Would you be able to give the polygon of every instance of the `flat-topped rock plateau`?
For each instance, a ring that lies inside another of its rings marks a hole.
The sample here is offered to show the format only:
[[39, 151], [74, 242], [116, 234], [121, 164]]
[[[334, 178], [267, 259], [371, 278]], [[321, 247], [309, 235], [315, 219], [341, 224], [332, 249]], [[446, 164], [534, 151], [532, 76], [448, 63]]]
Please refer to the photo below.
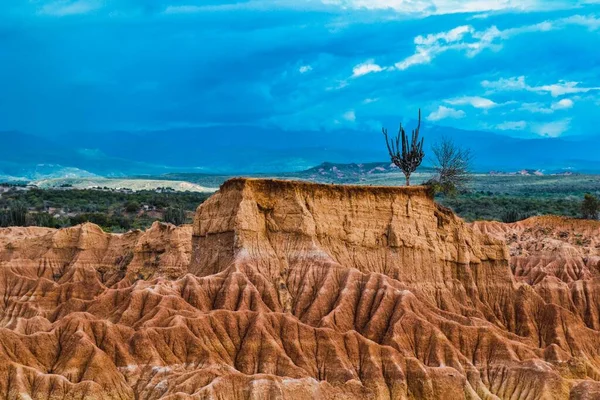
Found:
[[177, 227], [156, 223], [149, 230], [110, 235], [91, 224], [58, 230], [42, 228], [4, 228], [0, 232], [0, 397], [8, 399], [585, 399], [600, 399], [600, 223], [545, 217], [508, 224], [489, 222], [466, 224], [449, 210], [434, 203], [424, 188], [343, 186], [260, 179], [232, 179], [198, 209], [192, 226]]

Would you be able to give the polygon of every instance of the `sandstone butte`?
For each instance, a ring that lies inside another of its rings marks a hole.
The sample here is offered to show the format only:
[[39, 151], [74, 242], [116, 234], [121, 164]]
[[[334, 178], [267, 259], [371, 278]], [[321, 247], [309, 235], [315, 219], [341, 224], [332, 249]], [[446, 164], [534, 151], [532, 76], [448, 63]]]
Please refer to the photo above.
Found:
[[272, 180], [232, 179], [198, 209], [193, 226], [178, 227], [155, 223], [150, 230], [108, 235], [92, 223], [60, 230], [41, 228], [8, 228], [0, 230], [0, 398], [18, 399], [600, 399], [600, 223], [543, 217], [512, 224], [481, 222], [468, 225], [450, 211], [434, 203], [423, 188], [339, 186]]

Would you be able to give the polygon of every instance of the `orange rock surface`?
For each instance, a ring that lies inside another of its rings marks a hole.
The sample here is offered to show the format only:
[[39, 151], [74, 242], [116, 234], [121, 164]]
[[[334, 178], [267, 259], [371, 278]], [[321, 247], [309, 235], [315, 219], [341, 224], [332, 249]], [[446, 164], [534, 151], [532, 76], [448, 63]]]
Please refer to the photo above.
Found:
[[0, 397], [11, 399], [369, 399], [594, 399], [600, 397], [600, 300], [597, 289], [599, 225], [553, 219], [529, 220], [517, 224], [475, 223], [470, 227], [448, 210], [435, 204], [423, 188], [339, 186], [272, 180], [233, 179], [198, 209], [193, 226], [177, 227], [156, 223], [147, 231], [111, 235], [90, 224], [59, 230], [40, 228], [9, 228], [0, 230]]

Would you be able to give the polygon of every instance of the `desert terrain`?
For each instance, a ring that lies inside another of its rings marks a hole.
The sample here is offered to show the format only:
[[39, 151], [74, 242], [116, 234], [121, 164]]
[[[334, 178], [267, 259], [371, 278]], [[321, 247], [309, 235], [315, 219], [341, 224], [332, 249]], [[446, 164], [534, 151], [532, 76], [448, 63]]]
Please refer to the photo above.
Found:
[[197, 209], [193, 224], [177, 227], [156, 222], [150, 229], [112, 235], [89, 223], [68, 228], [13, 227], [0, 229], [0, 396], [9, 399], [469, 399], [600, 399], [600, 222], [553, 217], [535, 217], [509, 224], [498, 222], [465, 222], [450, 210], [435, 203], [424, 187], [345, 186], [281, 180], [231, 179]]

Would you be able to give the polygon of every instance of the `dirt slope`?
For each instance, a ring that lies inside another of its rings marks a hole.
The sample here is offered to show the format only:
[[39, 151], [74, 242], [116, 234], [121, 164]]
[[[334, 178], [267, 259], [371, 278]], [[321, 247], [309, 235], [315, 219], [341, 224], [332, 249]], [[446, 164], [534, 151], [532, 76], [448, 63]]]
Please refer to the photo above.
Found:
[[[193, 228], [155, 224], [149, 231], [110, 236], [91, 224], [66, 229], [14, 228], [0, 230], [0, 395], [10, 399], [181, 399], [348, 398], [415, 399], [591, 399], [600, 396], [600, 340], [596, 283], [598, 227], [573, 226], [568, 239], [545, 245], [546, 235], [525, 232], [537, 225], [465, 224], [458, 217], [433, 202], [422, 188], [396, 188], [337, 186], [285, 181], [233, 179], [198, 209]], [[568, 258], [569, 267], [548, 266], [559, 257]], [[557, 232], [567, 226], [569, 221], [556, 221]], [[504, 243], [505, 236], [517, 235], [508, 248]], [[589, 245], [579, 245], [578, 234], [590, 240]]]

